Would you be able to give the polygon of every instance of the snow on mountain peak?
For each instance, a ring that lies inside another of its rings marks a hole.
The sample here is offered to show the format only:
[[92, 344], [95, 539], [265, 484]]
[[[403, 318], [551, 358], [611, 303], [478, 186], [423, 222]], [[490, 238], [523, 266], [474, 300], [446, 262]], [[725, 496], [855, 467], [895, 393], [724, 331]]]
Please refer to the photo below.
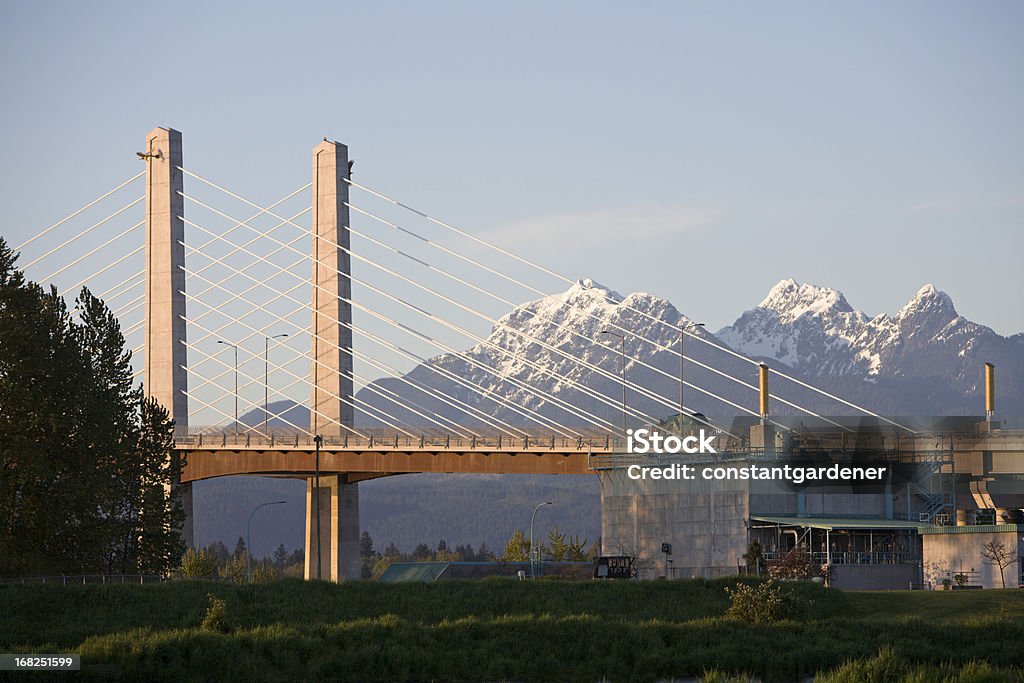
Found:
[[944, 322], [957, 317], [957, 312], [950, 296], [937, 288], [933, 284], [929, 283], [919, 289], [907, 304], [901, 308], [896, 317], [901, 320], [916, 314], [921, 313], [942, 317]]
[[567, 291], [551, 296], [559, 298], [563, 303], [568, 303], [581, 299], [595, 299], [603, 301], [611, 300], [617, 303], [623, 301], [623, 296], [617, 292], [589, 278], [578, 279]]
[[807, 313], [819, 316], [824, 313], [835, 312], [848, 313], [854, 311], [840, 291], [807, 283], [801, 284], [790, 278], [782, 280], [771, 289], [765, 299], [760, 303], [758, 307], [775, 311], [782, 322], [790, 322]]

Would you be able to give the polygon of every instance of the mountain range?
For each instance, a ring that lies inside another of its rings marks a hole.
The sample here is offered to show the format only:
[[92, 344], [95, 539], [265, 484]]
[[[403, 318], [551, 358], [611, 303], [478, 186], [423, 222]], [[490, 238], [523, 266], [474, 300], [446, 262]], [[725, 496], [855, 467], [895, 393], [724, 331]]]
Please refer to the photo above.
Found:
[[[1024, 333], [1006, 337], [959, 315], [950, 296], [926, 284], [897, 312], [870, 317], [852, 307], [840, 291], [787, 279], [776, 284], [759, 304], [716, 333], [694, 326], [685, 341], [685, 407], [724, 421], [742, 410], [757, 410], [757, 366], [742, 355], [874, 411], [890, 415], [983, 414], [983, 362], [996, 364], [999, 413], [1024, 416]], [[480, 425], [482, 412], [507, 425], [529, 425], [536, 418], [583, 429], [618, 423], [621, 419], [621, 364], [624, 350], [631, 422], [665, 418], [679, 412], [680, 326], [693, 324], [668, 301], [643, 292], [624, 296], [591, 280], [581, 280], [564, 292], [521, 305], [499, 319], [486, 340], [460, 353], [441, 354], [408, 372], [409, 383], [383, 377], [357, 393], [357, 424], [374, 426], [373, 409], [382, 409], [410, 425], [424, 422], [406, 404], [464, 425]], [[559, 497], [542, 524], [593, 539], [599, 532], [598, 482], [590, 477], [405, 475], [361, 484], [361, 522], [381, 549], [392, 541], [408, 551], [418, 542], [483, 543], [498, 551], [514, 529], [529, 524], [530, 501]], [[303, 483], [229, 478], [198, 483], [196, 488], [197, 538], [202, 542], [236, 539], [252, 502], [266, 495], [285, 495], [291, 509], [272, 534], [291, 549], [302, 544]], [[824, 414], [852, 414], [853, 408], [774, 375], [771, 389], [793, 404]], [[303, 425], [309, 414], [303, 406], [277, 405], [275, 412], [288, 408], [290, 421]], [[798, 408], [775, 400], [773, 414], [799, 414]], [[434, 396], [431, 390], [473, 406], [465, 410]]]

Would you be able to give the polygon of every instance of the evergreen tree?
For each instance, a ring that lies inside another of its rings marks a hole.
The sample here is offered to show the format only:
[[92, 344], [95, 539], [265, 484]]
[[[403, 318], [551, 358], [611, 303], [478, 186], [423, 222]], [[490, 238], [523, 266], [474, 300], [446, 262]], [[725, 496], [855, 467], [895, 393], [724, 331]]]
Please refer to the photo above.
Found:
[[587, 544], [586, 538], [581, 542], [578, 535], [569, 537], [567, 544], [565, 560], [576, 562], [582, 562], [587, 561], [588, 557], [586, 548]]
[[550, 555], [550, 559], [555, 562], [566, 560], [568, 552], [568, 545], [566, 541], [565, 535], [556, 527], [549, 531]]
[[401, 552], [394, 542], [390, 542], [386, 549], [385, 548], [384, 557], [394, 560], [401, 556]]
[[237, 541], [233, 552], [232, 557], [236, 559], [240, 558], [244, 558], [247, 550], [245, 541], [243, 537], [239, 537]]
[[280, 544], [277, 548], [274, 553], [273, 559], [275, 567], [280, 570], [286, 567], [289, 555], [284, 545]]
[[134, 388], [129, 354], [118, 321], [101, 301], [84, 288], [76, 302], [77, 322], [53, 287], [49, 292], [26, 280], [16, 266], [16, 257], [0, 237], [0, 475], [0, 573], [19, 575], [39, 573], [120, 572], [165, 573], [178, 564], [182, 548], [179, 531], [182, 519], [180, 504], [166, 494], [181, 465], [172, 456], [172, 422], [156, 402], [144, 402], [141, 386]]
[[421, 561], [430, 560], [432, 556], [430, 549], [425, 543], [419, 543], [413, 553], [413, 559]]
[[207, 549], [216, 557], [216, 563], [218, 567], [224, 566], [229, 554], [228, 550], [223, 542], [218, 540], [211, 544]]
[[522, 562], [529, 561], [530, 543], [522, 530], [516, 529], [512, 536], [507, 543], [503, 554], [501, 560], [507, 562]]
[[363, 531], [360, 537], [360, 557], [364, 559], [371, 558], [375, 556], [372, 539], [368, 531]]

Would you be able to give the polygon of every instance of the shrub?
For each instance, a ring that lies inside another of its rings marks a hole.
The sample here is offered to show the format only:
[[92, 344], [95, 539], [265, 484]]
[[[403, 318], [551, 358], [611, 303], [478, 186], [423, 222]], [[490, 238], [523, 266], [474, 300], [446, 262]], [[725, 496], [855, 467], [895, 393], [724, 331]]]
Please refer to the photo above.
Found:
[[246, 557], [243, 553], [236, 557], [228, 557], [228, 558], [222, 570], [222, 576], [236, 584], [243, 584], [247, 583], [247, 568]]
[[819, 574], [812, 565], [811, 555], [807, 550], [800, 548], [795, 548], [768, 563], [768, 575], [774, 579], [808, 579]]
[[263, 561], [256, 564], [252, 568], [252, 579], [253, 583], [262, 584], [272, 582], [278, 578], [278, 573], [272, 564], [266, 561]]
[[194, 549], [188, 548], [182, 557], [179, 573], [181, 577], [190, 579], [203, 578], [213, 578], [217, 576], [218, 567], [216, 554], [209, 548], [200, 548]]
[[201, 624], [201, 630], [225, 634], [230, 633], [231, 629], [228, 623], [226, 615], [226, 601], [218, 597], [210, 592], [207, 596], [210, 603]]
[[732, 601], [726, 612], [727, 616], [734, 617], [753, 624], [768, 624], [802, 615], [809, 606], [809, 601], [799, 598], [791, 591], [784, 591], [780, 586], [770, 579], [758, 584], [739, 583], [733, 588], [725, 588]]

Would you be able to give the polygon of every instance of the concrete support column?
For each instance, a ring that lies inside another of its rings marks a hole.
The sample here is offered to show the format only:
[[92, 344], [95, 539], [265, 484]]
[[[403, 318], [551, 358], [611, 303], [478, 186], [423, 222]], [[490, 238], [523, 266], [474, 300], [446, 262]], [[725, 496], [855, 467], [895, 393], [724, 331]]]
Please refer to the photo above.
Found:
[[360, 579], [359, 520], [358, 485], [346, 482], [343, 476], [321, 476], [319, 501], [316, 500], [314, 479], [307, 480], [306, 509], [306, 549], [305, 578], [309, 580], [317, 577], [316, 565], [317, 555], [315, 514], [317, 502], [320, 508], [321, 546], [321, 577], [325, 580]]
[[[156, 128], [147, 135], [146, 144], [146, 275], [145, 366], [144, 385], [147, 396], [157, 399], [175, 421], [175, 435], [187, 434], [188, 418], [186, 358], [184, 226], [182, 217], [184, 212], [181, 133], [173, 129]], [[179, 483], [173, 485], [180, 497], [186, 515], [182, 532], [184, 542], [190, 547], [194, 544], [191, 484]]]
[[[313, 236], [312, 305], [311, 431], [328, 439], [346, 434], [354, 423], [351, 306], [345, 299], [351, 299], [349, 213], [347, 205], [349, 193], [348, 183], [349, 163], [347, 146], [325, 140], [312, 149], [313, 192], [312, 223]], [[320, 509], [321, 577], [329, 580], [352, 579], [360, 577], [358, 495], [357, 485], [337, 476], [321, 477], [319, 493], [311, 477], [307, 483], [306, 558], [305, 577], [316, 578], [316, 510]]]
[[352, 368], [352, 338], [351, 323], [351, 305], [338, 297], [351, 298], [350, 257], [347, 251], [350, 247], [348, 196], [348, 151], [345, 145], [325, 140], [313, 149], [313, 228], [312, 349], [311, 432], [327, 437], [341, 435], [354, 423]]

